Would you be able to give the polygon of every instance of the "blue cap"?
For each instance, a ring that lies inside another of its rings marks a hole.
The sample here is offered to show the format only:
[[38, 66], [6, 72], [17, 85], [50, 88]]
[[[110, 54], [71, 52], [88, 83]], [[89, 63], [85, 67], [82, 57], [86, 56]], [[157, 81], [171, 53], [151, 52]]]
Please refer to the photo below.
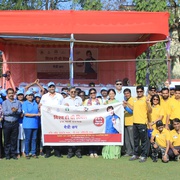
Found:
[[24, 87], [18, 87], [19, 90], [23, 92], [24, 95], [25, 89]]
[[38, 97], [41, 98], [42, 97], [40, 93], [36, 93], [34, 96], [34, 97]]
[[68, 93], [64, 91], [62, 91], [61, 94], [69, 95], [68, 94]]
[[29, 90], [25, 93], [25, 96], [32, 94], [33, 94], [33, 92]]
[[24, 95], [24, 92], [22, 90], [18, 90], [16, 94], [19, 95], [21, 94]]
[[49, 82], [48, 85], [48, 87], [53, 86], [55, 86], [55, 83], [53, 82]]
[[39, 93], [39, 88], [37, 87], [32, 87], [31, 91], [34, 92]]
[[102, 86], [101, 91], [107, 91], [109, 90], [105, 87], [103, 87]]
[[1, 89], [0, 94], [3, 96], [7, 96], [6, 89]]
[[48, 87], [44, 85], [43, 84], [43, 88], [47, 90], [48, 90]]

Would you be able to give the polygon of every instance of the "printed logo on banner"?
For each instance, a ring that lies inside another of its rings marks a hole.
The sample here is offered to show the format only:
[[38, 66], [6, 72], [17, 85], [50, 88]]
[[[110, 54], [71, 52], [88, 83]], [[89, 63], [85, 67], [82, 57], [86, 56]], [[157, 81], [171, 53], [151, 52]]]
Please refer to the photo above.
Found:
[[97, 126], [102, 126], [104, 123], [104, 118], [102, 117], [95, 117], [93, 121], [94, 125]]

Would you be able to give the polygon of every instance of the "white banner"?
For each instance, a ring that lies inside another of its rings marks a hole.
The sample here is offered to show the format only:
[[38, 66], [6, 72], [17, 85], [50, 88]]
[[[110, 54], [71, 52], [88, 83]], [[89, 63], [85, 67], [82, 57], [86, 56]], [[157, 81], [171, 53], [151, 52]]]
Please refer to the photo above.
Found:
[[124, 129], [124, 109], [121, 103], [117, 103], [113, 104], [94, 106], [78, 106], [80, 107], [73, 106], [58, 106], [52, 107], [43, 105], [41, 108], [42, 117], [41, 115], [43, 142], [44, 145], [53, 146], [76, 145], [123, 145]]

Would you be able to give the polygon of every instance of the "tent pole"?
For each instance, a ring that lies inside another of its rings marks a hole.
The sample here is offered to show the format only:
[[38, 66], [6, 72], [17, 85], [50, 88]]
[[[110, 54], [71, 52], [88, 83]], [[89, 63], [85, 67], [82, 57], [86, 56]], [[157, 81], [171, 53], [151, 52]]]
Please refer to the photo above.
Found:
[[74, 34], [71, 34], [70, 49], [69, 65], [70, 79], [70, 86], [73, 86], [74, 82], [73, 83], [74, 79], [74, 73], [73, 60], [74, 60], [73, 55], [74, 41]]
[[147, 60], [147, 64], [146, 77], [146, 86], [148, 87], [150, 83], [149, 78], [150, 72], [149, 71], [151, 70], [149, 70], [150, 56], [150, 51], [149, 46], [146, 52]]
[[170, 85], [171, 83], [171, 64], [170, 51], [170, 45], [171, 41], [170, 37], [167, 37], [168, 42], [166, 44], [166, 54], [168, 62], [167, 60], [168, 77], [168, 81]]

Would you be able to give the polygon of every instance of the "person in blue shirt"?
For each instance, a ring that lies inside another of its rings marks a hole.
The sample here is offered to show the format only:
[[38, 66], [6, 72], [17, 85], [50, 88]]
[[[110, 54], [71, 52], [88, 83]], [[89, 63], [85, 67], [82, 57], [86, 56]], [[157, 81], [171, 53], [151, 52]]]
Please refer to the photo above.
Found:
[[11, 157], [16, 160], [18, 159], [16, 155], [17, 151], [17, 144], [18, 134], [19, 124], [18, 120], [22, 111], [21, 107], [21, 103], [18, 100], [14, 99], [14, 89], [10, 88], [8, 88], [6, 92], [7, 92], [7, 100], [3, 101], [2, 106], [3, 110], [4, 122], [3, 126], [4, 138], [4, 148], [6, 160], [9, 160]]
[[23, 119], [23, 126], [25, 134], [25, 154], [27, 159], [30, 159], [29, 153], [31, 152], [33, 158], [37, 158], [36, 153], [36, 145], [37, 135], [39, 123], [39, 117], [40, 115], [38, 105], [33, 99], [33, 94], [31, 91], [27, 91], [25, 95], [27, 100], [22, 104], [22, 108], [24, 116]]

